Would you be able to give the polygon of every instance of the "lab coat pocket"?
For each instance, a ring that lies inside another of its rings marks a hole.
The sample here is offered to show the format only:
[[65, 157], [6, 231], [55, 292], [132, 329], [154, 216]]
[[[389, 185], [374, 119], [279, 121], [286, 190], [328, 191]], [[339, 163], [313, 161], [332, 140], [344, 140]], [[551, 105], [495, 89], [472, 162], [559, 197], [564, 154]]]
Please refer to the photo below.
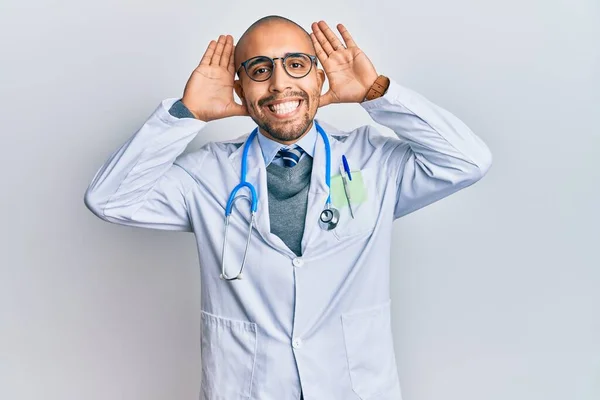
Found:
[[224, 318], [206, 312], [201, 310], [201, 351], [202, 365], [201, 388], [201, 400], [234, 400], [247, 399], [251, 397], [257, 340], [257, 327], [255, 323]]
[[[375, 226], [379, 212], [378, 200], [380, 196], [378, 194], [376, 178], [377, 178], [377, 171], [372, 168], [366, 168], [359, 171], [352, 171], [352, 180], [347, 180], [348, 186], [345, 191], [341, 175], [332, 176], [331, 181], [331, 197], [333, 206], [337, 208], [340, 214], [340, 219], [338, 225], [333, 231], [336, 238], [340, 241], [354, 236], [366, 235], [372, 232]], [[346, 190], [349, 192], [350, 199], [350, 203], [354, 219], [351, 214], [347, 199]]]
[[393, 391], [397, 384], [398, 377], [392, 337], [390, 313], [390, 300], [382, 304], [363, 310], [342, 314], [343, 331], [350, 377], [353, 390], [362, 400], [370, 399], [375, 396]]

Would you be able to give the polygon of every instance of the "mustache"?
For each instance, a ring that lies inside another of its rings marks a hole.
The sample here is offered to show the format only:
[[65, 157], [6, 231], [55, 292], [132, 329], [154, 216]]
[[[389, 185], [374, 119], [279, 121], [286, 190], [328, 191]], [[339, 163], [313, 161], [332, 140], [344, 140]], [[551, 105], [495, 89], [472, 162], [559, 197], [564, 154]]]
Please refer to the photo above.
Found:
[[258, 101], [258, 105], [262, 107], [265, 104], [270, 102], [279, 100], [291, 97], [300, 97], [304, 100], [308, 102], [309, 98], [308, 94], [304, 92], [298, 92], [300, 91], [296, 92], [289, 92], [284, 95], [279, 96], [275, 95], [272, 95], [262, 99]]

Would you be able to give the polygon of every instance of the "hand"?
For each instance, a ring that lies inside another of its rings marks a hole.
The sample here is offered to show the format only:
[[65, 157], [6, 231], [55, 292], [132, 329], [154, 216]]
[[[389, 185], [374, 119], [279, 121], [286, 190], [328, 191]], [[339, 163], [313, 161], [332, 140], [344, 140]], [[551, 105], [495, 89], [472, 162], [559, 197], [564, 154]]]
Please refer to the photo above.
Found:
[[362, 102], [370, 88], [377, 78], [378, 74], [373, 65], [364, 52], [359, 49], [349, 33], [341, 23], [336, 26], [346, 45], [341, 43], [337, 36], [324, 21], [312, 24], [313, 31], [310, 35], [316, 50], [316, 54], [323, 67], [329, 82], [329, 91], [321, 96], [319, 107], [334, 103]]
[[182, 103], [193, 113], [195, 117], [206, 122], [231, 116], [245, 116], [249, 115], [246, 107], [235, 102], [233, 95], [235, 69], [233, 64], [234, 54], [233, 36], [220, 35], [217, 42], [211, 41], [200, 63], [191, 75], [185, 87]]

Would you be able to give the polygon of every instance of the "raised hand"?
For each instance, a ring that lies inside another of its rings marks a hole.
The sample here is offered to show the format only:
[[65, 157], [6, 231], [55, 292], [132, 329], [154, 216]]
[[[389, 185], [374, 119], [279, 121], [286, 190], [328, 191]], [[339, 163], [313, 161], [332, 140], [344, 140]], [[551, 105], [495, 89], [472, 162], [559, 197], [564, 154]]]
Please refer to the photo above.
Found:
[[185, 87], [182, 102], [197, 118], [206, 122], [232, 116], [245, 116], [249, 115], [246, 107], [235, 102], [233, 95], [234, 79], [235, 74], [233, 37], [229, 35], [221, 35], [216, 42], [212, 39], [198, 67], [192, 73]]
[[312, 24], [313, 31], [310, 35], [316, 50], [316, 54], [323, 67], [329, 82], [329, 91], [321, 96], [319, 107], [334, 103], [362, 102], [371, 86], [377, 78], [378, 74], [373, 65], [364, 52], [358, 48], [347, 29], [341, 24], [336, 25], [346, 45], [339, 40], [337, 36], [324, 21]]

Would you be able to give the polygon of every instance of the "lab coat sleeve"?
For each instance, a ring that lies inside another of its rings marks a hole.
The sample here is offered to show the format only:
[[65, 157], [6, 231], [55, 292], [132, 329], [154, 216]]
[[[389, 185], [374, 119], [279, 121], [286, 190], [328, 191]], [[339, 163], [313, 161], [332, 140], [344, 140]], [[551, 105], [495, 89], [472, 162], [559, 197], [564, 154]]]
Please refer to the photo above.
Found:
[[492, 163], [492, 156], [488, 146], [460, 120], [448, 111], [434, 104], [419, 94], [391, 80], [388, 90], [384, 96], [361, 104], [374, 121], [393, 130], [398, 138], [393, 138], [389, 144], [392, 149], [389, 153], [388, 166], [396, 180], [397, 187], [394, 218], [399, 218], [445, 197], [476, 182], [486, 174]]
[[[186, 171], [175, 163], [189, 143], [207, 123], [193, 118], [178, 118], [172, 115], [168, 111], [178, 99], [167, 99], [162, 102], [138, 131], [125, 143], [115, 151], [96, 173], [85, 194], [84, 201], [87, 207], [98, 217], [108, 222], [132, 226], [166, 230], [192, 231], [185, 194], [196, 182]], [[198, 164], [202, 162], [204, 153], [199, 152]]]

